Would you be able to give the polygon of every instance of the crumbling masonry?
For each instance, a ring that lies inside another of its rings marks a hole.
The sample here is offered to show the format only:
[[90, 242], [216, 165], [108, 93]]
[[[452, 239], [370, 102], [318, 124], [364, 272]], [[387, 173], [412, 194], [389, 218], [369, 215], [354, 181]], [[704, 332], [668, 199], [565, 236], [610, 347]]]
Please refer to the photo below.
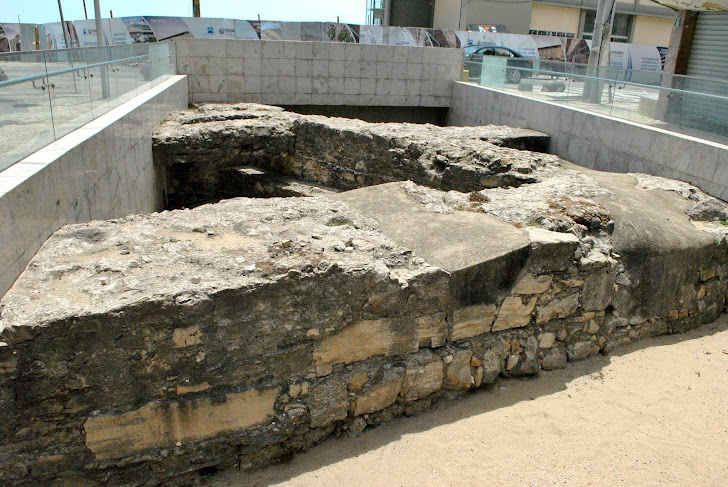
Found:
[[194, 478], [233, 466], [251, 470], [312, 446], [335, 432], [358, 432], [400, 415], [409, 415], [504, 377], [537, 374], [648, 336], [679, 332], [713, 320], [725, 309], [727, 253], [724, 205], [687, 184], [642, 175], [608, 174], [583, 169], [544, 153], [546, 135], [500, 127], [438, 127], [426, 125], [384, 124], [298, 115], [262, 105], [210, 106], [172, 115], [155, 136], [155, 162], [166, 169], [169, 206], [195, 208], [66, 226], [51, 237], [0, 304], [0, 410], [0, 484], [5, 485], [186, 485]]

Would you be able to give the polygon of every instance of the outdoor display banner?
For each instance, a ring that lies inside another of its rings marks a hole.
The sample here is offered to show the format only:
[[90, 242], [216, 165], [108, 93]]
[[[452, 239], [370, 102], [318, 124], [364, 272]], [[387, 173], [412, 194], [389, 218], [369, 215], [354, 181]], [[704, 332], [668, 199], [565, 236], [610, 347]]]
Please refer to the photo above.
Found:
[[[224, 39], [232, 39], [236, 38], [237, 32], [236, 22], [231, 19], [209, 18], [183, 18], [182, 20], [186, 26], [186, 31], [190, 34], [183, 37], [191, 36], [195, 38]], [[150, 17], [145, 17], [153, 28], [155, 27]], [[155, 28], [155, 32], [159, 40], [159, 34]]]
[[[53, 23], [43, 24], [38, 26], [39, 30], [39, 40], [41, 49], [63, 49], [67, 48], [65, 41], [62, 27], [60, 22], [55, 22]], [[79, 47], [79, 43], [75, 28], [71, 21], [66, 21], [68, 31], [70, 47]]]
[[22, 50], [21, 39], [20, 24], [16, 23], [2, 23], [0, 26], [0, 52], [14, 52]]
[[[610, 56], [609, 56], [611, 68], [626, 69], [632, 69], [631, 64], [630, 49], [628, 44], [610, 42]], [[591, 49], [591, 41], [589, 45]]]
[[309, 41], [324, 42], [324, 27], [323, 23], [317, 22], [301, 22], [301, 41]]
[[134, 43], [127, 27], [122, 18], [112, 18], [108, 19], [105, 19], [111, 33], [112, 45], [129, 45]]
[[[348, 24], [344, 23], [257, 21], [205, 18], [191, 18], [152, 16], [105, 19], [104, 32], [106, 44], [113, 45], [153, 42], [182, 37], [221, 39], [251, 39], [362, 43], [366, 44], [457, 48], [473, 45], [491, 45], [507, 47], [527, 58], [582, 64], [589, 63], [589, 40], [550, 36], [513, 34], [498, 32], [479, 26], [477, 31], [459, 31], [405, 27], [394, 27]], [[659, 72], [663, 68], [667, 48], [611, 42], [611, 67], [615, 68]], [[0, 27], [0, 52], [33, 49], [33, 41], [26, 42], [23, 38], [35, 33], [30, 29], [20, 30], [19, 24], [3, 23]], [[88, 47], [96, 45], [95, 20], [67, 21], [71, 47]], [[40, 49], [61, 49], [66, 47], [60, 22], [38, 25]]]
[[[95, 20], [81, 20], [79, 21], [73, 21], [74, 24], [79, 43], [79, 47], [96, 47], [97, 45], [96, 27]], [[111, 33], [108, 23], [102, 21], [102, 30], [104, 35], [105, 45], [110, 45]]]
[[260, 32], [259, 25], [256, 27], [253, 22], [245, 20], [234, 20], [235, 36], [236, 39], [251, 40], [260, 40]]
[[462, 47], [461, 46], [460, 40], [454, 31], [442, 29], [420, 29], [420, 38], [419, 45], [433, 47], [456, 48]]
[[380, 26], [362, 25], [360, 29], [360, 36], [359, 43], [363, 44], [367, 44], [380, 45], [384, 44], [384, 34], [385, 30]]
[[291, 41], [301, 41], [301, 22], [281, 22], [281, 28], [282, 40]]
[[632, 66], [630, 69], [655, 72], [661, 71], [663, 66], [662, 55], [659, 48], [654, 46], [650, 46], [633, 44], [629, 44], [630, 64]]
[[455, 33], [458, 38], [461, 47], [465, 47], [469, 45], [469, 38], [468, 34], [470, 34], [466, 31], [455, 31]]
[[503, 34], [495, 34], [500, 36], [500, 43], [499, 45], [511, 48], [523, 56], [528, 58], [537, 59], [539, 58], [539, 52], [538, 47], [532, 35], [520, 35], [516, 34], [502, 33]]
[[333, 42], [358, 43], [360, 36], [360, 26], [352, 24], [336, 23], [329, 22], [324, 24], [324, 41]]
[[538, 35], [531, 35], [534, 41], [538, 50], [538, 58], [541, 60], [551, 60], [563, 62], [565, 58], [564, 46], [563, 45], [560, 38], [552, 36]]
[[162, 41], [179, 37], [191, 37], [187, 23], [178, 17], [150, 16], [141, 17], [150, 27], [153, 34], [157, 41]]
[[123, 17], [121, 19], [127, 28], [128, 32], [134, 43], [139, 43], [156, 42], [157, 40], [152, 29], [143, 17], [138, 16], [136, 17]]
[[391, 45], [406, 46], [421, 46], [419, 32], [420, 28], [392, 27], [388, 27], [389, 35], [387, 44]]
[[262, 21], [260, 24], [260, 39], [267, 40], [282, 40], [283, 35], [281, 28], [281, 23], [279, 22]]

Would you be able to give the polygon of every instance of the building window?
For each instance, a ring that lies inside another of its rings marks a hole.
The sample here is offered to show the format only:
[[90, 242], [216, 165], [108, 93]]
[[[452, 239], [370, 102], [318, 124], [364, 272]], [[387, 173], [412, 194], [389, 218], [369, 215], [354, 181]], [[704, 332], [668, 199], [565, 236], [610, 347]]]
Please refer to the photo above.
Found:
[[366, 25], [383, 25], [384, 13], [385, 5], [385, 0], [367, 0]]
[[[616, 13], [615, 16], [611, 39], [614, 42], [629, 42], [629, 35], [633, 18], [630, 14]], [[585, 39], [592, 39], [596, 20], [596, 10], [584, 10], [584, 20], [582, 26], [582, 37]]]

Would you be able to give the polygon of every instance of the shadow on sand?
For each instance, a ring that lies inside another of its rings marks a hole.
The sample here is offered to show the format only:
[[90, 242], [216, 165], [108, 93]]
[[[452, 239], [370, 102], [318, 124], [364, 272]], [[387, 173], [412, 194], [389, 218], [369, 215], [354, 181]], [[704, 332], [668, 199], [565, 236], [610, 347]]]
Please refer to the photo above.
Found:
[[613, 358], [628, 356], [647, 348], [662, 347], [710, 336], [728, 330], [728, 314], [723, 314], [718, 320], [682, 334], [668, 335], [642, 340], [616, 350], [605, 356], [598, 355], [582, 361], [569, 363], [564, 370], [542, 371], [539, 375], [528, 378], [500, 379], [494, 384], [471, 392], [453, 401], [440, 400], [430, 411], [410, 417], [400, 417], [386, 424], [366, 430], [360, 437], [331, 437], [310, 451], [299, 453], [290, 461], [250, 473], [240, 473], [235, 470], [229, 470], [210, 477], [202, 485], [213, 487], [231, 486], [262, 487], [284, 482], [306, 473], [361, 455], [396, 441], [407, 435], [412, 435], [457, 422], [470, 417], [512, 406], [522, 401], [532, 400], [566, 390], [569, 383], [575, 379], [593, 374], [596, 379], [602, 370], [611, 363]]

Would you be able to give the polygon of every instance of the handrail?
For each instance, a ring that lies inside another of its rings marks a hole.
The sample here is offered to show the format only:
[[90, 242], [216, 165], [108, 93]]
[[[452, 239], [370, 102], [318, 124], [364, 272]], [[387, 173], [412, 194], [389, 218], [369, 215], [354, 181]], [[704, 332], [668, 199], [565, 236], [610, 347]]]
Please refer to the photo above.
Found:
[[591, 76], [564, 72], [543, 70], [530, 68], [526, 68], [515, 66], [508, 66], [507, 69], [539, 73], [556, 76], [564, 76], [588, 79], [605, 82], [612, 82], [615, 84], [621, 84], [646, 88], [654, 90], [654, 89], [692, 95], [698, 95], [728, 101], [728, 97], [717, 95], [684, 90], [654, 85], [647, 85], [638, 83], [607, 78], [602, 78]]
[[61, 70], [54, 71], [44, 74], [39, 74], [16, 78], [4, 81], [0, 81], [0, 87], [7, 86], [28, 81], [44, 78], [49, 78], [50, 76], [63, 74], [96, 67], [139, 59], [148, 58], [149, 56], [142, 55], [140, 56], [135, 56], [116, 60], [90, 64], [85, 64], [81, 66], [68, 68]]

